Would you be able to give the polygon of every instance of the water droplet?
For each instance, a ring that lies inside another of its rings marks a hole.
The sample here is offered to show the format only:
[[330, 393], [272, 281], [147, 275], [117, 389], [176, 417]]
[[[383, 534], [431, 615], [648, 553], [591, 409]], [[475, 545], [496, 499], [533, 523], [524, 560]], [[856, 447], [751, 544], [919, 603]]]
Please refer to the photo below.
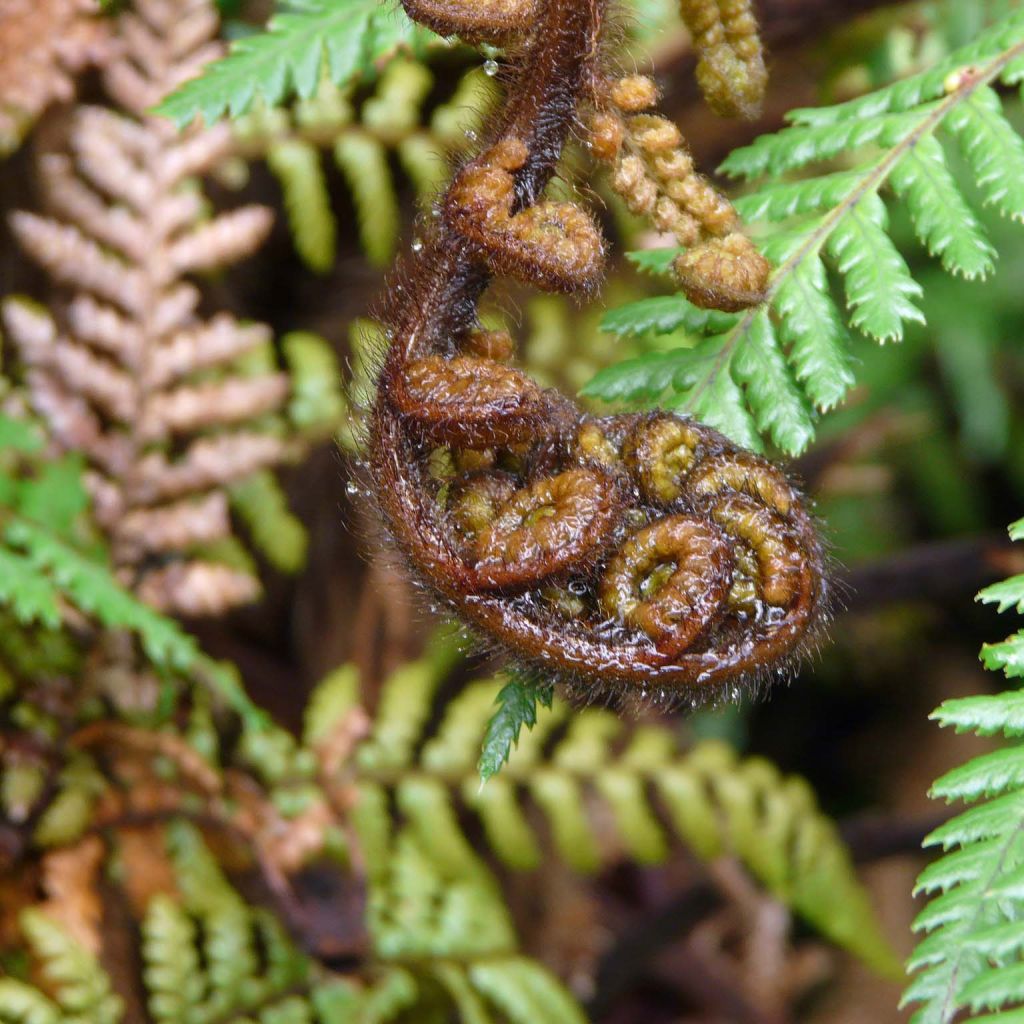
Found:
[[353, 480], [349, 480], [346, 485], [346, 492], [350, 497], [354, 497], [360, 495], [360, 489], [357, 483]]
[[490, 77], [494, 77], [499, 72], [499, 65], [497, 61], [492, 59], [490, 59], [484, 62], [483, 69], [485, 74]]
[[476, 132], [470, 128], [465, 131], [465, 138], [470, 142], [476, 142], [478, 137]]
[[418, 253], [423, 250], [423, 242], [418, 239], [413, 242], [411, 247], [413, 252]]

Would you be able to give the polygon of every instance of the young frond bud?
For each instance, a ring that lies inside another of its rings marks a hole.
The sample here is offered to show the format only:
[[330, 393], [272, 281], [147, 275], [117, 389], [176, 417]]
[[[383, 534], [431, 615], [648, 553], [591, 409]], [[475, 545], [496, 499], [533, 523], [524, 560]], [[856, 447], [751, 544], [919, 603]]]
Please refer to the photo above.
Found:
[[651, 217], [653, 224], [659, 231], [673, 234], [681, 246], [692, 246], [701, 238], [701, 228], [699, 222], [689, 214], [685, 212], [672, 200], [664, 196], [658, 199]]
[[676, 125], [668, 119], [658, 115], [637, 115], [630, 120], [631, 135], [636, 145], [646, 154], [653, 155], [670, 153], [678, 148], [682, 143], [681, 133]]
[[460, 447], [482, 448], [495, 444], [511, 444], [531, 438], [546, 406], [541, 388], [519, 371], [479, 357], [462, 356], [446, 360], [436, 354], [410, 363], [404, 378], [390, 397], [398, 412], [416, 422], [419, 431], [434, 443]]
[[596, 159], [606, 163], [612, 163], [619, 156], [626, 133], [626, 126], [622, 119], [614, 113], [606, 112], [596, 112], [591, 119], [589, 127], [589, 141], [590, 149]]
[[594, 469], [573, 469], [553, 477], [543, 479], [514, 494], [494, 519], [478, 536], [476, 572], [486, 588], [526, 588], [568, 570], [589, 567], [608, 545], [622, 512], [622, 501], [613, 478]]
[[648, 635], [660, 652], [671, 657], [682, 653], [713, 620], [730, 587], [732, 579], [732, 559], [729, 546], [722, 532], [712, 524], [691, 516], [675, 515], [661, 520], [631, 536], [615, 555], [602, 576], [600, 599], [603, 611]]
[[442, 36], [457, 36], [469, 44], [487, 43], [500, 46], [510, 43], [529, 31], [535, 19], [539, 5], [538, 0], [402, 0], [402, 5], [411, 19], [426, 26]]
[[733, 231], [738, 223], [738, 216], [729, 200], [716, 190], [706, 178], [701, 175], [694, 173], [687, 178], [670, 180], [666, 186], [666, 194], [700, 223], [704, 234], [714, 236], [722, 236]]
[[505, 139], [459, 175], [448, 194], [445, 207], [447, 219], [459, 232], [479, 246], [493, 270], [549, 291], [577, 291], [595, 287], [603, 271], [604, 251], [601, 236], [591, 216], [575, 204], [547, 202], [528, 207], [514, 215], [515, 181], [512, 173], [523, 165], [525, 145], [519, 138]]
[[677, 258], [674, 264], [674, 270], [684, 293], [693, 304], [703, 308], [735, 312], [755, 306], [764, 301], [771, 267], [746, 236], [736, 232], [722, 238], [714, 238], [692, 248]]
[[759, 116], [767, 83], [767, 74], [762, 46], [751, 0], [680, 0], [681, 15], [693, 35], [694, 46], [698, 54], [697, 79], [705, 98], [715, 112], [725, 117], [739, 117], [750, 120]]
[[632, 75], [620, 79], [612, 84], [609, 96], [612, 103], [622, 111], [626, 113], [636, 113], [650, 109], [657, 104], [659, 97], [658, 89], [651, 77], [640, 75]]

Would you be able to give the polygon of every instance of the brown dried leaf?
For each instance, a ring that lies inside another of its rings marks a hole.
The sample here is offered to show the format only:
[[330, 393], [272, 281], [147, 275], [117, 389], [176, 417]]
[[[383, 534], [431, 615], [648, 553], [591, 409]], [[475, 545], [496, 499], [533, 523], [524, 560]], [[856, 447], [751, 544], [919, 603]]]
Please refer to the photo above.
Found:
[[14, 148], [33, 120], [52, 102], [70, 100], [74, 90], [73, 75], [86, 65], [103, 58], [108, 34], [106, 22], [97, 17], [98, 5], [94, 0], [4, 0], [0, 26], [0, 152]]
[[225, 485], [289, 458], [292, 447], [280, 439], [269, 435], [245, 432], [220, 435], [195, 441], [180, 459], [171, 460], [162, 453], [152, 453], [140, 461], [132, 481], [131, 500], [143, 504], [149, 504], [188, 493]]
[[116, 535], [119, 546], [135, 553], [135, 559], [141, 558], [141, 553], [183, 551], [194, 546], [219, 540], [231, 534], [227, 497], [221, 492], [215, 492], [197, 500], [190, 498], [174, 504], [152, 509], [136, 509], [129, 513], [117, 524]]
[[139, 598], [161, 611], [190, 618], [222, 615], [231, 608], [257, 600], [260, 593], [260, 583], [249, 574], [223, 564], [196, 562], [178, 562], [145, 575], [138, 588]]
[[[103, 78], [113, 107], [78, 107], [39, 159], [48, 216], [25, 212], [14, 214], [13, 229], [24, 250], [73, 295], [49, 314], [22, 302], [4, 303], [5, 324], [27, 367], [31, 403], [48, 424], [57, 449], [82, 451], [91, 461], [88, 482], [100, 523], [110, 534], [121, 577], [160, 608], [190, 615], [219, 614], [258, 595], [258, 583], [242, 570], [188, 560], [190, 548], [231, 536], [223, 487], [291, 456], [294, 446], [264, 432], [266, 418], [283, 409], [291, 386], [286, 375], [239, 369], [238, 358], [270, 342], [270, 331], [262, 325], [241, 325], [226, 313], [205, 322], [198, 314], [200, 292], [183, 275], [222, 267], [249, 254], [262, 242], [270, 227], [271, 211], [254, 205], [210, 217], [201, 193], [184, 182], [220, 163], [232, 144], [230, 128], [195, 126], [184, 134], [147, 112], [156, 102], [221, 52], [213, 0], [136, 0], [118, 19]], [[168, 560], [147, 574], [139, 569], [155, 553]], [[238, 433], [210, 436], [210, 427], [239, 426]]]
[[42, 885], [47, 897], [40, 908], [80, 945], [94, 954], [98, 954], [101, 947], [102, 904], [98, 890], [99, 872], [105, 853], [104, 843], [97, 836], [91, 835], [70, 846], [45, 854], [42, 863]]

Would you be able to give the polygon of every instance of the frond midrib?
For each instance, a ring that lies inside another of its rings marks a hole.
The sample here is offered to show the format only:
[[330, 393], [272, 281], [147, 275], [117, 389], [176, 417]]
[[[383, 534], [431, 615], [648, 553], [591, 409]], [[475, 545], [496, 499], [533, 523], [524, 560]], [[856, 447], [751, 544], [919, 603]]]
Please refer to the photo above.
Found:
[[778, 266], [772, 276], [764, 303], [747, 311], [731, 329], [720, 337], [724, 340], [712, 368], [689, 393], [682, 407], [688, 409], [695, 408], [701, 395], [710, 387], [719, 374], [726, 370], [738, 346], [746, 340], [757, 317], [770, 308], [781, 287], [807, 259], [818, 256], [831, 235], [842, 221], [868, 196], [879, 192], [899, 162], [922, 138], [934, 134], [950, 114], [968, 101], [983, 87], [995, 81], [1014, 60], [1024, 55], [1024, 40], [1009, 48], [978, 69], [967, 83], [942, 99], [923, 106], [921, 122], [906, 138], [889, 149], [876, 163], [866, 165], [866, 173], [843, 200], [826, 214], [793, 253]]

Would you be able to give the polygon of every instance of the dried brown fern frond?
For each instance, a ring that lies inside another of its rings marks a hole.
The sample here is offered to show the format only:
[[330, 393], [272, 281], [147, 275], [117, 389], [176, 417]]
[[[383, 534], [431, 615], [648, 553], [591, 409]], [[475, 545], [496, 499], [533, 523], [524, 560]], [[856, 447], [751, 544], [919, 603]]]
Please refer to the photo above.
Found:
[[[270, 227], [271, 211], [254, 205], [212, 216], [193, 180], [221, 160], [232, 145], [227, 125], [178, 134], [169, 124], [145, 113], [165, 94], [196, 73], [219, 52], [217, 14], [209, 0], [139, 0], [115, 21], [116, 56], [103, 70], [111, 107], [82, 106], [74, 111], [61, 148], [41, 155], [38, 168], [47, 216], [19, 211], [12, 228], [26, 252], [62, 286], [48, 309], [17, 299], [4, 303], [4, 321], [26, 367], [26, 380], [35, 410], [46, 421], [57, 449], [82, 452], [90, 462], [89, 480], [97, 518], [109, 536], [114, 557], [124, 579], [157, 608], [188, 615], [218, 614], [257, 595], [257, 580], [232, 544], [227, 487], [293, 455], [295, 447], [278, 417], [290, 395], [289, 377], [276, 368], [269, 329], [222, 313], [205, 320], [198, 313], [200, 292], [189, 276], [231, 264], [258, 248]], [[226, 559], [208, 554], [228, 544], [233, 554]]]
[[83, 67], [98, 60], [105, 52], [108, 33], [108, 24], [97, 16], [99, 5], [93, 0], [4, 0], [0, 7], [0, 153], [15, 148], [29, 125], [51, 102], [69, 100], [73, 91], [73, 75]]
[[105, 854], [104, 845], [97, 835], [86, 835], [70, 846], [48, 851], [42, 859], [41, 883], [47, 899], [37, 905], [84, 948], [95, 954], [99, 952], [101, 944], [100, 931], [102, 915], [102, 904], [98, 885]]

